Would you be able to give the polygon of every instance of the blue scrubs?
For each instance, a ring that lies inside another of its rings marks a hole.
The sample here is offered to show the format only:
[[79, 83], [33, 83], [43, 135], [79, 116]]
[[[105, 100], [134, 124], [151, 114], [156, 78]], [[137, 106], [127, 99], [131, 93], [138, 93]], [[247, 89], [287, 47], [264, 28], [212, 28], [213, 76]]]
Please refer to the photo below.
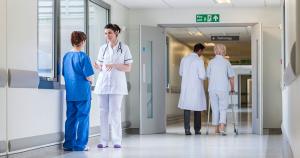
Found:
[[88, 142], [89, 128], [89, 116], [91, 104], [91, 86], [89, 82], [86, 78], [94, 74], [90, 59], [84, 52], [79, 52], [71, 51], [66, 53], [63, 59], [63, 66], [62, 73], [64, 77], [66, 90], [67, 111], [66, 115], [67, 119], [65, 123], [65, 137], [64, 148], [68, 150], [83, 151]]

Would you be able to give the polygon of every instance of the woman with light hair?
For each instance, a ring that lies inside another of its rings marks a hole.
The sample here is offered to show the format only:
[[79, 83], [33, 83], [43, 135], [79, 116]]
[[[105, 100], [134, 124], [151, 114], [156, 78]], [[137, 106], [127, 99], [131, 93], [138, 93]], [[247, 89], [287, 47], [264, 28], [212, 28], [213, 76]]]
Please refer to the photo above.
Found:
[[234, 72], [230, 63], [227, 59], [223, 58], [226, 54], [226, 46], [223, 44], [216, 44], [214, 48], [215, 57], [209, 62], [207, 69], [207, 76], [209, 80], [209, 85], [208, 90], [212, 108], [212, 123], [215, 127], [215, 131], [217, 134], [220, 133], [223, 135], [226, 135], [225, 131], [226, 119], [226, 112], [228, 107], [229, 93], [229, 81], [230, 83], [230, 87], [231, 87], [230, 91], [233, 92], [234, 90]]

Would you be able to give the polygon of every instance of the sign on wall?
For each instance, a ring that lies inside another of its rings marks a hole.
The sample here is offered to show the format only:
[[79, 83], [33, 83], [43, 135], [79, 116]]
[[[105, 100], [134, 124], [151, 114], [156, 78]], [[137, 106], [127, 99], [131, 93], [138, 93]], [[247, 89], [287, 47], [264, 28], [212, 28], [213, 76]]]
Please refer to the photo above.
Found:
[[196, 22], [220, 22], [220, 15], [218, 14], [196, 14]]
[[238, 41], [239, 40], [239, 36], [211, 36], [211, 41]]

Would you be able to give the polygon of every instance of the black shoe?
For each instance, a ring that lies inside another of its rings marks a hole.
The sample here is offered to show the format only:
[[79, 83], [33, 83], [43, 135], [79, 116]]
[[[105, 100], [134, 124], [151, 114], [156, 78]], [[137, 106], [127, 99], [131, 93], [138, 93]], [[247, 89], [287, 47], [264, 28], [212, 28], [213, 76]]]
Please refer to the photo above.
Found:
[[191, 135], [192, 134], [189, 130], [185, 130], [185, 135]]
[[201, 132], [199, 131], [195, 131], [195, 135], [201, 135]]

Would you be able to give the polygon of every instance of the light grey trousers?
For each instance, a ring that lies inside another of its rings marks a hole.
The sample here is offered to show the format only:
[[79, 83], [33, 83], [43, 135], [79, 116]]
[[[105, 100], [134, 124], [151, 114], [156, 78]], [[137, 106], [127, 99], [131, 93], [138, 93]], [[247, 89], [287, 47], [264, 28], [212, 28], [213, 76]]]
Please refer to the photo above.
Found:
[[229, 96], [228, 92], [217, 92], [211, 91], [213, 92], [209, 92], [210, 99], [212, 110], [212, 123], [213, 125], [226, 124], [227, 115], [227, 111], [229, 102]]

